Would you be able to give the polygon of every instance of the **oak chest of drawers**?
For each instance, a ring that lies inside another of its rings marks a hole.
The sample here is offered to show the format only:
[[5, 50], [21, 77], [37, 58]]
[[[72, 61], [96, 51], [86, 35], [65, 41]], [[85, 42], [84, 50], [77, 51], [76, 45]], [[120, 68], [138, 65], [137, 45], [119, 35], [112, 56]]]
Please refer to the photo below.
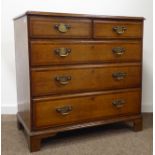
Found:
[[36, 151], [40, 149], [41, 140], [46, 137], [53, 136], [59, 132], [116, 122], [132, 122], [134, 131], [138, 131], [142, 129], [141, 103], [141, 87], [142, 81], [141, 77], [142, 71], [142, 49], [143, 27], [143, 17], [119, 17], [103, 16], [87, 15], [69, 14], [38, 12], [27, 12], [26, 14], [14, 19], [15, 27], [16, 63], [17, 81], [18, 107], [17, 122], [19, 129], [23, 128], [26, 132], [30, 151]]

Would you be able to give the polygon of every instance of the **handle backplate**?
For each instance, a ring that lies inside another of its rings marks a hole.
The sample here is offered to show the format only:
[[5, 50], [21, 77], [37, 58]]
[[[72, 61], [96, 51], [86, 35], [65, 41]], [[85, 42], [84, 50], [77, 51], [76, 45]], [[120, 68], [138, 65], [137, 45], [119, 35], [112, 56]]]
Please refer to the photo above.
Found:
[[62, 115], [68, 115], [72, 110], [72, 106], [65, 106], [57, 108], [56, 107], [56, 112], [60, 113]]
[[115, 55], [120, 56], [124, 54], [125, 50], [125, 48], [121, 47], [116, 47], [112, 49], [112, 51]]
[[56, 76], [55, 79], [59, 84], [63, 85], [67, 85], [71, 79], [71, 76]]
[[122, 99], [119, 99], [112, 101], [113, 106], [118, 107], [116, 108], [120, 108], [124, 106], [125, 102], [126, 101]]
[[127, 75], [127, 73], [123, 72], [114, 72], [112, 75], [112, 77], [118, 80], [123, 80]]
[[64, 57], [68, 56], [71, 52], [71, 49], [67, 48], [58, 48], [54, 50], [56, 55], [61, 56], [59, 57]]
[[66, 33], [71, 27], [69, 24], [59, 23], [61, 24], [57, 24], [54, 26], [59, 32], [63, 33]]
[[117, 33], [118, 34], [123, 34], [127, 29], [127, 27], [123, 26], [115, 26], [114, 28], [113, 26], [113, 31]]

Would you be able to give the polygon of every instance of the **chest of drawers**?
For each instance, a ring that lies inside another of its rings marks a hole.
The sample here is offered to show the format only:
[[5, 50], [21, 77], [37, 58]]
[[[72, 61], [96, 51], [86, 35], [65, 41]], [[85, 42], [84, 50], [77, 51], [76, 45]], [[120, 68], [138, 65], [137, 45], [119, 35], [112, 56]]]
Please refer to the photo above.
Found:
[[130, 122], [134, 130], [138, 131], [142, 129], [141, 103], [142, 63], [143, 17], [120, 17], [104, 16], [86, 15], [39, 12], [28, 12], [23, 15], [14, 19], [15, 30], [16, 63], [18, 104], [17, 123], [19, 129], [25, 128], [30, 151], [36, 151], [40, 149], [41, 141], [44, 138], [55, 135], [59, 132], [100, 125], [117, 122]]

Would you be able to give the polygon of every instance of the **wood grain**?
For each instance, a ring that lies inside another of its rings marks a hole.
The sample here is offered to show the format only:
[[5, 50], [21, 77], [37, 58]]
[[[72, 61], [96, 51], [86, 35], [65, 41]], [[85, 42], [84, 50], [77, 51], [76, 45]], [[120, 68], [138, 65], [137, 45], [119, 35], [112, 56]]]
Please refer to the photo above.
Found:
[[[87, 41], [67, 40], [63, 40], [59, 41], [59, 40], [55, 41], [33, 40], [35, 41], [31, 41], [31, 62], [32, 66], [43, 66], [50, 65], [71, 64], [79, 64], [94, 63], [115, 62], [129, 62], [140, 61], [141, 59], [141, 42], [139, 41]], [[60, 48], [64, 48], [72, 50], [71, 51], [68, 56], [64, 57], [62, 57], [56, 54], [55, 50]], [[124, 54], [120, 56], [116, 55], [118, 54], [113, 53], [113, 49], [119, 47], [120, 47], [125, 49]]]
[[[81, 67], [81, 66], [75, 68], [74, 66], [69, 68], [65, 67], [55, 67], [47, 68], [39, 70], [32, 70], [31, 72], [32, 86], [32, 95], [35, 96], [45, 95], [56, 94], [81, 92], [90, 91], [101, 90], [116, 89], [125, 88], [140, 87], [141, 81], [140, 83], [141, 75], [140, 68], [140, 64], [135, 65], [131, 64], [127, 65], [123, 64], [118, 65], [116, 64], [112, 64], [111, 66], [107, 65], [106, 66], [102, 65], [90, 66], [88, 65], [82, 68]], [[67, 85], [62, 85], [54, 79], [58, 76], [69, 76], [72, 78], [71, 79]], [[116, 72], [122, 72], [127, 73], [127, 75], [124, 79], [120, 80], [117, 80], [111, 75]]]
[[[94, 20], [94, 38], [141, 38], [142, 36], [143, 29], [142, 26], [142, 22], [126, 21], [108, 21], [98, 20]], [[128, 29], [122, 34], [117, 34], [114, 30], [113, 32], [113, 27], [115, 27], [116, 26], [124, 26]]]
[[[62, 18], [60, 17], [56, 18], [44, 17], [45, 18], [39, 17], [31, 17], [30, 20], [30, 36], [36, 38], [34, 37], [41, 38], [90, 38], [92, 34], [92, 24], [91, 20], [87, 19], [79, 19], [77, 20], [73, 18], [73, 19]], [[55, 29], [55, 25], [61, 23], [68, 24], [72, 27], [65, 33], [62, 33]]]
[[[115, 95], [111, 94], [101, 95], [96, 96], [96, 95], [87, 97], [75, 98], [68, 98], [61, 100], [40, 101], [36, 102], [33, 103], [33, 107], [34, 111], [33, 115], [35, 121], [33, 122], [35, 128], [59, 126], [67, 124], [76, 124], [77, 122], [90, 121], [96, 118], [102, 118], [102, 119], [110, 117], [116, 117], [122, 115], [132, 114], [136, 114], [140, 113], [140, 91], [130, 91], [132, 92], [127, 92], [115, 93]], [[65, 106], [72, 106], [72, 111], [67, 115], [62, 115], [55, 110], [58, 108], [63, 107]], [[119, 108], [115, 107], [112, 103], [113, 101], [118, 99], [122, 99], [126, 101], [123, 107]]]
[[19, 114], [24, 121], [28, 128], [31, 128], [31, 108], [30, 100], [31, 102], [30, 93], [30, 87], [29, 68], [29, 62], [28, 41], [27, 22], [27, 17], [23, 17], [19, 19], [21, 20], [17, 20], [14, 22], [15, 32], [15, 51], [16, 69], [16, 76], [17, 90], [17, 94], [18, 112]]
[[[56, 134], [60, 132], [100, 125], [117, 122], [124, 122], [129, 121], [133, 122], [134, 131], [140, 131], [142, 128], [141, 103], [142, 79], [142, 62], [143, 30], [144, 17], [132, 17], [106, 16], [74, 14], [27, 11], [24, 15], [14, 19], [15, 25], [16, 58], [18, 107], [17, 124], [19, 129], [24, 128], [31, 153], [40, 149], [42, 139]], [[62, 58], [53, 51], [58, 48], [66, 48], [71, 50], [68, 56]], [[71, 26], [64, 34], [54, 26], [62, 23]], [[117, 56], [111, 51], [117, 47], [125, 48], [124, 52], [121, 56]], [[123, 34], [117, 34], [112, 28], [116, 26], [124, 26], [126, 29]], [[54, 79], [60, 76], [70, 76], [68, 84], [64, 85], [60, 84], [60, 78]], [[123, 72], [125, 76], [122, 80], [116, 80], [112, 74], [117, 72]], [[116, 106], [119, 102], [124, 105]], [[67, 111], [68, 115], [62, 115]], [[115, 105], [111, 103], [115, 100]]]

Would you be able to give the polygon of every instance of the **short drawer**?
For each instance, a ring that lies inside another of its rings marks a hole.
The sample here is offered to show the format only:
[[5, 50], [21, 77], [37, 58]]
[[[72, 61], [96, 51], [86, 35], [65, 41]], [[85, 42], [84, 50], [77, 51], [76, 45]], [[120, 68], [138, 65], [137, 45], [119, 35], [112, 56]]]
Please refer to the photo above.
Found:
[[123, 88], [140, 87], [141, 79], [141, 69], [140, 64], [135, 63], [137, 64], [132, 63], [134, 64], [115, 64], [109, 65], [111, 64], [103, 65], [89, 65], [79, 66], [57, 67], [50, 67], [42, 69], [32, 69], [31, 74], [31, 79], [32, 95], [35, 96], [45, 95], [56, 94], [61, 94], [75, 92], [80, 92], [97, 90], [101, 90], [114, 89]]
[[84, 96], [84, 93], [82, 96], [78, 95], [59, 96], [55, 97], [50, 97], [46, 99], [37, 99], [33, 100], [33, 128], [36, 129], [51, 127], [60, 126], [85, 122], [87, 122], [99, 119], [103, 119], [114, 118], [114, 117], [127, 115], [140, 113], [141, 106], [140, 108], [140, 106], [141, 94], [139, 89], [132, 90], [128, 91], [113, 91], [112, 93], [106, 92], [101, 92], [95, 95], [88, 95]]
[[135, 21], [137, 22], [129, 21], [110, 21], [98, 20], [94, 20], [94, 38], [140, 38], [142, 37], [142, 33], [143, 29], [142, 22]]
[[91, 27], [92, 23], [91, 20], [87, 19], [77, 19], [73, 18], [49, 17], [31, 17], [30, 20], [30, 36], [36, 38], [36, 37], [39, 38], [90, 38], [92, 35], [92, 31]]
[[31, 65], [34, 66], [48, 65], [59, 64], [74, 64], [81, 63], [79, 64], [86, 63], [96, 63], [111, 62], [115, 62], [140, 61], [141, 59], [141, 41], [74, 41], [67, 41], [63, 40], [65, 41], [31, 41]]

